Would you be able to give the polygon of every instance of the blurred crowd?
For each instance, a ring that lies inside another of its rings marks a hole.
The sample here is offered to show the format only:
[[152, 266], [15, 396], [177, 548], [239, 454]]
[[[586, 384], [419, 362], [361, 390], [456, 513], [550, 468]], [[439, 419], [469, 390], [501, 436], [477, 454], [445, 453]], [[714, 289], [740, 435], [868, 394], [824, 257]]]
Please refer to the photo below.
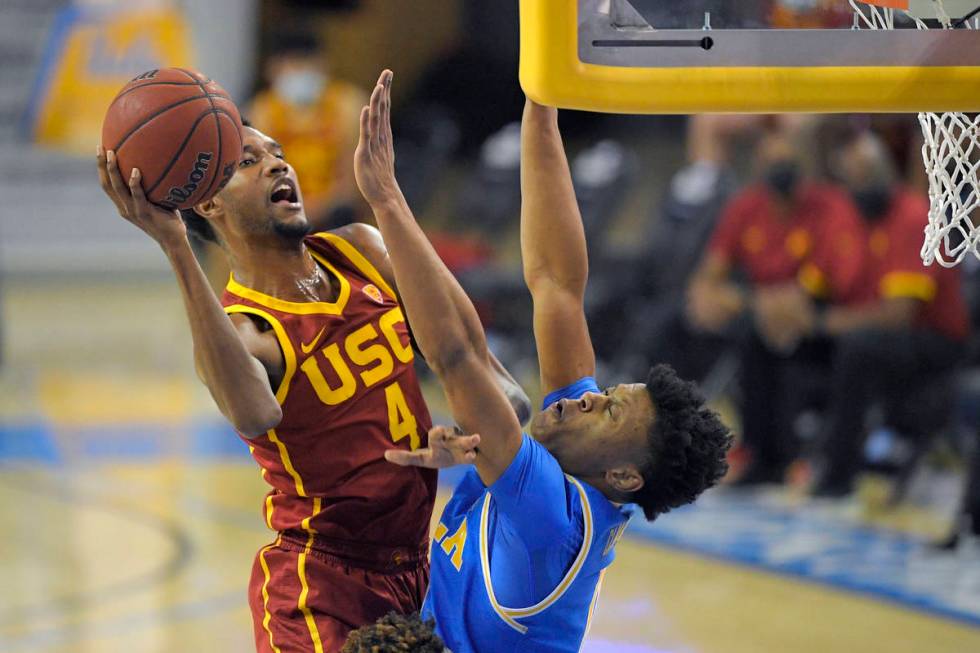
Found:
[[[734, 485], [791, 484], [823, 499], [849, 497], [861, 472], [873, 467], [893, 476], [892, 501], [899, 501], [928, 453], [939, 443], [973, 466], [955, 535], [967, 529], [980, 534], [980, 415], [970, 408], [980, 402], [980, 357], [973, 329], [980, 315], [980, 279], [971, 268], [924, 267], [919, 256], [928, 206], [915, 116], [692, 116], [683, 123], [686, 162], [678, 169], [652, 163], [625, 138], [606, 138], [602, 121], [567, 113], [563, 119], [573, 140], [573, 174], [589, 242], [591, 263], [588, 308], [602, 371], [638, 378], [652, 362], [669, 362], [685, 377], [699, 380], [708, 395], [726, 405], [741, 444], [733, 457]], [[478, 305], [498, 355], [513, 371], [530, 370], [534, 360], [529, 301], [514, 257], [520, 200], [519, 175], [519, 91], [507, 72], [516, 61], [462, 44], [431, 68], [396, 112], [398, 173], [407, 197], [422, 219], [441, 212], [442, 223], [426, 225], [439, 250]], [[354, 189], [351, 162], [365, 90], [333, 76], [326, 50], [314, 32], [294, 29], [268, 39], [261, 88], [244, 113], [254, 124], [279, 140], [300, 177], [309, 215], [318, 230], [371, 219]], [[664, 187], [646, 222], [629, 235], [630, 248], [609, 244], [610, 227], [636, 194], [656, 183]], [[447, 80], [477, 75], [484, 81], [483, 94], [447, 93]], [[493, 96], [496, 110], [480, 112]]]

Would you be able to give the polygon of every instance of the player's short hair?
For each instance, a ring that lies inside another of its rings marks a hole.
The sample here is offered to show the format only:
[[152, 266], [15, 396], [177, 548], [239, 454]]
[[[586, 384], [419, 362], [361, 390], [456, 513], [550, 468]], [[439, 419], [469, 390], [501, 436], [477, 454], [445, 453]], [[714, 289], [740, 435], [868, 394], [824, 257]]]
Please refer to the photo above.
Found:
[[[200, 241], [208, 243], [220, 244], [217, 234], [210, 222], [198, 214], [193, 208], [179, 210], [180, 216], [186, 227], [189, 234]], [[241, 121], [244, 127], [252, 128], [253, 126], [244, 116]]]
[[703, 491], [717, 483], [729, 471], [726, 456], [732, 442], [732, 435], [716, 413], [705, 406], [705, 399], [694, 383], [682, 380], [670, 366], [661, 364], [651, 368], [646, 383], [646, 388], [655, 408], [655, 417], [648, 434], [650, 460], [641, 471], [644, 479], [644, 486], [630, 497], [643, 508], [646, 518], [650, 520], [677, 507], [693, 502]]
[[362, 627], [349, 633], [348, 638], [340, 653], [377, 653], [386, 652], [409, 653], [443, 653], [446, 649], [442, 640], [434, 631], [434, 621], [430, 620], [423, 621], [418, 613], [407, 615], [401, 615], [394, 612], [390, 612], [373, 624]]
[[197, 239], [206, 243], [210, 243], [219, 244], [217, 234], [209, 221], [198, 214], [193, 208], [179, 210], [180, 216], [186, 227], [189, 235]]

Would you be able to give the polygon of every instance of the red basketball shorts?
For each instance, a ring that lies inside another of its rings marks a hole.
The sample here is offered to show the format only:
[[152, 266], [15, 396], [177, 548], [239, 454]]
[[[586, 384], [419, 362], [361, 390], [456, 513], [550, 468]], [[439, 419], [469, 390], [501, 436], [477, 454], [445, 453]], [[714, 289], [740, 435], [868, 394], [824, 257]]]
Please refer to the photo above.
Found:
[[261, 549], [256, 556], [249, 586], [249, 602], [252, 614], [257, 652], [262, 653], [335, 653], [343, 646], [350, 630], [372, 623], [390, 611], [408, 613], [420, 610], [428, 586], [429, 572], [426, 548], [408, 550], [329, 541], [304, 533], [288, 532], [280, 535], [275, 542]]

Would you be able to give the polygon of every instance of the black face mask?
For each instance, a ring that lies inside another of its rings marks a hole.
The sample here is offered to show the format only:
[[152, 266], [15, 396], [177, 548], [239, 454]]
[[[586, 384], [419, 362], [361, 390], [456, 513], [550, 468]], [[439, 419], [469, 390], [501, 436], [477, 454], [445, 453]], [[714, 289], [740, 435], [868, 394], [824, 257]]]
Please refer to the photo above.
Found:
[[874, 185], [863, 188], [852, 190], [852, 197], [855, 204], [866, 220], [873, 222], [880, 220], [886, 215], [891, 204], [892, 193], [890, 187], [886, 185]]
[[799, 164], [791, 160], [785, 160], [772, 163], [765, 171], [765, 180], [769, 188], [784, 199], [788, 199], [792, 197], [800, 181], [801, 173]]

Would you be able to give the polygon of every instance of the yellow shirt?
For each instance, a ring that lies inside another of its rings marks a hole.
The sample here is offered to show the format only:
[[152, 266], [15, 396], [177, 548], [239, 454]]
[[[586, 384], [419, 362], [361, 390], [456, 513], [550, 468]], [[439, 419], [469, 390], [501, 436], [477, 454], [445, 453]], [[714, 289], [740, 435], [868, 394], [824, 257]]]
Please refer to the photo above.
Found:
[[308, 106], [298, 106], [288, 102], [269, 89], [259, 93], [254, 99], [249, 118], [254, 126], [281, 144], [287, 159], [297, 172], [305, 202], [312, 205], [327, 199], [345, 172], [340, 166], [351, 166], [359, 127], [359, 110], [366, 100], [361, 90], [347, 82], [333, 80], [328, 84], [318, 101]]

